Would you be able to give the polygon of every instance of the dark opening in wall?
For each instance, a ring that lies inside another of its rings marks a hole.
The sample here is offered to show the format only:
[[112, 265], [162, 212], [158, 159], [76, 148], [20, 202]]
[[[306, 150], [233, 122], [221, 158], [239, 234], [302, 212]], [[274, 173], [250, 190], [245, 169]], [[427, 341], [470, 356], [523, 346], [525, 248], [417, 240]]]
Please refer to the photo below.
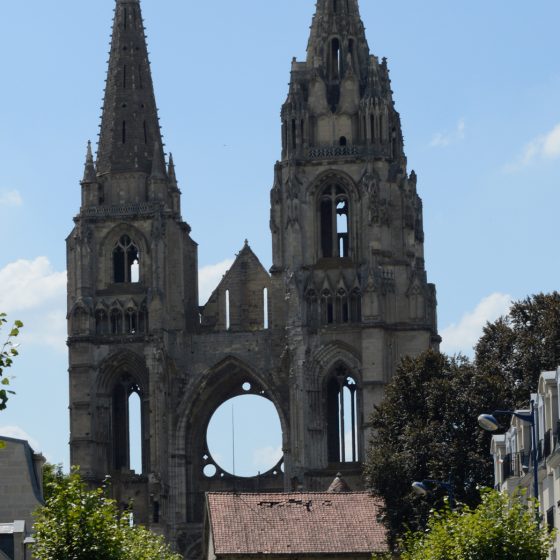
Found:
[[110, 318], [111, 334], [118, 335], [123, 333], [123, 315], [121, 309], [114, 309], [111, 311]]
[[104, 335], [109, 333], [109, 318], [107, 314], [104, 310], [98, 310], [95, 315], [96, 323], [96, 335]]
[[323, 192], [320, 202], [320, 234], [322, 257], [326, 258], [335, 257], [350, 257], [349, 236], [349, 203], [348, 198], [345, 192], [342, 188], [335, 185], [330, 185]]
[[141, 475], [144, 469], [143, 460], [143, 409], [141, 389], [127, 376], [115, 385], [112, 397], [112, 429], [113, 465], [116, 470], [132, 470]]
[[126, 121], [123, 121], [122, 124], [122, 144], [125, 144], [126, 142]]
[[327, 431], [328, 459], [330, 463], [359, 462], [358, 440], [359, 416], [357, 396], [357, 383], [341, 365], [328, 382], [327, 387]]
[[342, 146], [347, 146], [347, 138], [345, 136], [341, 136], [339, 140], [339, 145]]
[[323, 290], [321, 297], [321, 324], [325, 325], [334, 324], [334, 307], [332, 295], [329, 290]]
[[330, 80], [339, 80], [341, 76], [341, 53], [340, 42], [338, 38], [334, 38], [331, 42], [331, 51]]
[[114, 283], [138, 283], [140, 280], [140, 254], [138, 248], [128, 235], [123, 235], [117, 243], [113, 251], [113, 279]]

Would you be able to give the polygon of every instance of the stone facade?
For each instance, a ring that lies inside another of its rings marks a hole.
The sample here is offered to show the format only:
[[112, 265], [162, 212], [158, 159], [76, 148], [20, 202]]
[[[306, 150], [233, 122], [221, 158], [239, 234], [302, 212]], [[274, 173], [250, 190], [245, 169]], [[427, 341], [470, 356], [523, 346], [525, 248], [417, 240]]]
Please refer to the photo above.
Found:
[[[205, 491], [324, 491], [339, 470], [353, 488], [359, 488], [368, 430], [368, 413], [379, 400], [401, 357], [438, 346], [435, 287], [427, 282], [423, 250], [422, 204], [416, 190], [416, 174], [407, 172], [399, 114], [395, 111], [386, 62], [371, 56], [356, 0], [318, 0], [305, 62], [293, 61], [288, 97], [282, 109], [282, 152], [271, 193], [272, 268], [268, 274], [247, 243], [207, 303], [199, 307], [197, 281], [197, 246], [181, 216], [180, 197], [172, 156], [166, 161], [162, 146], [139, 0], [117, 0], [100, 138], [96, 162], [89, 146], [82, 186], [82, 205], [67, 243], [71, 438], [71, 460], [93, 484], [111, 473], [115, 497], [126, 504], [132, 498], [137, 519], [168, 536], [186, 558], [199, 553]], [[262, 395], [274, 402], [283, 431], [283, 459], [271, 470], [254, 479], [234, 477], [215, 462], [206, 443], [206, 430], [213, 412], [229, 398], [244, 394]], [[128, 433], [128, 402], [131, 394], [140, 396], [142, 413], [142, 472], [131, 472]], [[203, 474], [208, 464], [216, 467], [213, 476]]]

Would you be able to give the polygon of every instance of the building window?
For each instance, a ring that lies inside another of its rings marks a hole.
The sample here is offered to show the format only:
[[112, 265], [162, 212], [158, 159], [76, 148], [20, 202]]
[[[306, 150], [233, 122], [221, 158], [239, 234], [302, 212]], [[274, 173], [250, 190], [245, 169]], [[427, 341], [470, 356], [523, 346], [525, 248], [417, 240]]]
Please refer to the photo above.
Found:
[[332, 294], [329, 290], [324, 290], [321, 294], [321, 300], [320, 304], [321, 310], [321, 324], [326, 325], [334, 323], [334, 310]]
[[103, 309], [96, 311], [95, 317], [96, 321], [96, 335], [104, 335], [109, 333], [109, 319], [107, 313]]
[[138, 475], [144, 471], [143, 458], [143, 418], [144, 406], [142, 400], [142, 392], [139, 386], [128, 379], [122, 379], [114, 388], [112, 401], [112, 421], [113, 465], [116, 470], [134, 470]]
[[121, 309], [112, 309], [110, 316], [110, 328], [111, 334], [115, 335], [122, 334], [123, 330], [123, 315]]
[[341, 366], [329, 380], [327, 386], [327, 425], [328, 459], [330, 463], [346, 463], [359, 461], [358, 430], [358, 422], [359, 416], [357, 396], [357, 385], [355, 379], [350, 375], [345, 367]]
[[139, 268], [140, 260], [140, 254], [138, 248], [128, 235], [123, 235], [117, 243], [113, 251], [113, 279], [115, 283], [138, 283], [140, 280]]
[[551, 532], [554, 530], [555, 526], [555, 509], [556, 508], [552, 507], [547, 510], [546, 515], [546, 521], [548, 530]]
[[361, 306], [361, 294], [360, 290], [356, 288], [351, 292], [350, 297], [350, 321], [353, 323], [359, 323], [362, 321]]
[[330, 185], [324, 190], [320, 200], [320, 236], [322, 257], [326, 258], [337, 257], [349, 257], [350, 250], [349, 243], [349, 200], [345, 191], [342, 187], [335, 185]]

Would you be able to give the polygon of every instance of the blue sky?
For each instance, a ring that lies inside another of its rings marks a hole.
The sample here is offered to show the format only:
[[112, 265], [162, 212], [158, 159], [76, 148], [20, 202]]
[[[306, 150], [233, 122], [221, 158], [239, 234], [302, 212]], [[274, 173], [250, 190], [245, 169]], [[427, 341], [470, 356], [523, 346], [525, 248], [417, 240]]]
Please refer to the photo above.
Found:
[[[560, 270], [557, 241], [560, 171], [560, 71], [557, 23], [560, 19], [560, 3], [552, 0], [520, 1], [360, 0], [371, 52], [388, 58], [396, 104], [402, 118], [410, 169], [417, 170], [424, 211], [428, 278], [437, 285], [439, 322], [445, 351], [469, 353], [485, 322], [506, 311], [510, 299], [557, 288]], [[3, 86], [0, 92], [0, 240], [0, 309], [26, 322], [13, 384], [18, 394], [0, 416], [0, 433], [27, 434], [51, 461], [68, 463], [67, 359], [65, 347], [65, 240], [79, 207], [79, 187], [87, 140], [96, 141], [100, 114], [114, 0], [60, 0], [54, 1], [3, 2], [0, 20]], [[262, 0], [195, 2], [188, 0], [143, 0], [142, 4], [166, 150], [173, 152], [183, 196], [183, 214], [198, 242], [202, 289], [207, 295], [247, 237], [265, 266], [270, 266], [269, 196], [274, 164], [280, 154], [279, 110], [287, 92], [291, 57], [304, 58], [314, 0]], [[261, 444], [274, 449], [274, 441]]]

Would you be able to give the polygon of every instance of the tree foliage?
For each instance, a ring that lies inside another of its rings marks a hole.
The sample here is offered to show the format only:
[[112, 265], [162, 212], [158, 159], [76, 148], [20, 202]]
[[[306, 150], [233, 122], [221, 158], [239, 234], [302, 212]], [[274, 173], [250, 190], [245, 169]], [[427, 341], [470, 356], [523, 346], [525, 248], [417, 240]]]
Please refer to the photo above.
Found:
[[509, 496], [505, 494], [489, 490], [483, 492], [481, 504], [475, 509], [466, 507], [458, 511], [452, 511], [448, 508], [432, 514], [428, 522], [426, 531], [409, 532], [403, 542], [402, 560], [546, 560], [553, 543], [554, 537], [546, 528], [540, 528], [536, 519], [533, 502], [525, 503], [521, 495]]
[[479, 503], [478, 485], [493, 485], [488, 438], [477, 426], [477, 417], [483, 411], [496, 409], [495, 389], [487, 379], [478, 375], [472, 364], [464, 357], [451, 358], [437, 352], [430, 350], [415, 358], [404, 359], [392, 380], [386, 387], [385, 399], [373, 412], [371, 420], [373, 430], [365, 466], [365, 476], [369, 487], [384, 499], [386, 506], [385, 517], [392, 543], [408, 529], [423, 528], [433, 504], [441, 504], [446, 492], [440, 488], [427, 498], [416, 497], [411, 487], [412, 482], [426, 479], [451, 480], [458, 500], [472, 506]]
[[560, 293], [554, 292], [549, 294], [537, 294], [512, 304], [508, 315], [486, 325], [483, 334], [475, 348], [475, 363], [479, 374], [494, 379], [494, 384], [500, 388], [501, 407], [515, 408], [526, 404], [530, 394], [536, 390], [541, 371], [555, 370], [560, 363]]
[[33, 548], [33, 556], [39, 560], [179, 560], [181, 556], [173, 554], [162, 538], [142, 527], [130, 525], [130, 515], [120, 512], [115, 502], [106, 496], [106, 488], [89, 490], [76, 471], [68, 475], [64, 475], [55, 467], [50, 469], [47, 477], [46, 500], [45, 506], [39, 509], [36, 515], [35, 532], [36, 543]]
[[[10, 379], [5, 376], [5, 370], [11, 367], [13, 363], [13, 359], [19, 354], [15, 343], [15, 339], [19, 334], [23, 324], [21, 321], [15, 321], [6, 340], [0, 348], [0, 411], [5, 410], [7, 406], [9, 395], [14, 393], [7, 388], [10, 384]], [[0, 332], [7, 323], [6, 313], [0, 313]]]

